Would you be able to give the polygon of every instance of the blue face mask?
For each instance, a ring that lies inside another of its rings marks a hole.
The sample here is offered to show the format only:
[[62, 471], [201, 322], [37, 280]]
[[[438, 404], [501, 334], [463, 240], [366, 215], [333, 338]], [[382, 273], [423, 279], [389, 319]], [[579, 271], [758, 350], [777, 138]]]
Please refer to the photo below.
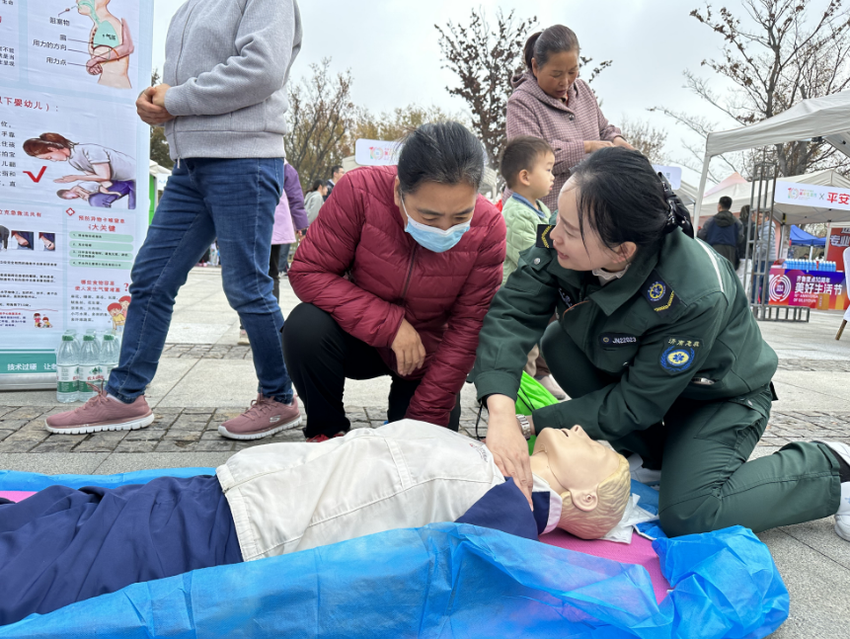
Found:
[[402, 197], [402, 204], [408, 219], [405, 229], [419, 245], [433, 252], [441, 253], [449, 250], [459, 243], [462, 237], [471, 227], [471, 220], [464, 223], [453, 226], [446, 230], [422, 224], [413, 220], [407, 212], [405, 203]]

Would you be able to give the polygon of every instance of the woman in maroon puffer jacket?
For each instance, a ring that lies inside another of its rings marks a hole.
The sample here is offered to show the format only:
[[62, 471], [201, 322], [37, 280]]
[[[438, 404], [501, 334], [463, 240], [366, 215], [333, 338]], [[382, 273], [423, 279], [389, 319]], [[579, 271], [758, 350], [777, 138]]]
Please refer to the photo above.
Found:
[[302, 302], [286, 319], [283, 338], [286, 364], [308, 416], [305, 432], [308, 440], [320, 441], [350, 429], [343, 407], [344, 379], [368, 379], [389, 374], [392, 378], [387, 417], [390, 422], [407, 417], [457, 429], [460, 415], [459, 392], [473, 364], [482, 320], [500, 283], [505, 252], [505, 224], [498, 210], [478, 193], [485, 160], [481, 143], [460, 124], [449, 122], [422, 126], [407, 137], [397, 167], [367, 167], [347, 173], [334, 190], [299, 247], [289, 273], [290, 284]]

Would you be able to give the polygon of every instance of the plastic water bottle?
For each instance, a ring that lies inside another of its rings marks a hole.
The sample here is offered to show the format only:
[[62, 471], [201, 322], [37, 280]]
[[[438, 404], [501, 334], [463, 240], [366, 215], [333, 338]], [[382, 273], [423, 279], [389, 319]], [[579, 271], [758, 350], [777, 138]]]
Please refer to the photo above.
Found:
[[100, 359], [102, 371], [102, 380], [103, 378], [102, 388], [105, 388], [108, 382], [111, 371], [118, 365], [120, 357], [120, 346], [119, 341], [116, 336], [110, 333], [104, 334], [100, 354]]
[[102, 379], [102, 370], [100, 360], [100, 351], [96, 336], [93, 332], [87, 332], [83, 338], [83, 344], [80, 352], [79, 365], [79, 399], [84, 402], [96, 395], [96, 391], [100, 386]]
[[78, 374], [79, 344], [72, 333], [67, 332], [62, 336], [62, 340], [56, 352], [57, 364], [57, 401], [61, 403], [70, 403], [78, 400]]

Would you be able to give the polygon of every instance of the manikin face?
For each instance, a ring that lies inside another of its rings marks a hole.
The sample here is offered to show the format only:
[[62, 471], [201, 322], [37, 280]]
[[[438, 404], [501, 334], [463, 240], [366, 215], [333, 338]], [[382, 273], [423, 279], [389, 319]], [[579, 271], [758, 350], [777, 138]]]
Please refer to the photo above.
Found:
[[599, 484], [617, 471], [620, 461], [619, 455], [612, 449], [589, 438], [580, 425], [569, 429], [544, 428], [537, 437], [531, 460], [533, 472], [547, 481], [552, 489], [559, 494], [569, 491], [576, 508], [587, 511], [593, 510], [597, 502], [596, 489]]
[[569, 51], [551, 55], [547, 61], [542, 67], [538, 66], [536, 59], [532, 58], [532, 71], [536, 78], [539, 86], [547, 95], [556, 99], [565, 99], [569, 88], [579, 76], [579, 62], [578, 51]]
[[477, 197], [477, 190], [471, 185], [463, 183], [451, 185], [440, 184], [433, 182], [424, 182], [417, 188], [415, 192], [404, 195], [404, 207], [400, 196], [399, 181], [396, 177], [394, 192], [395, 202], [398, 207], [404, 223], [408, 223], [405, 211], [417, 222], [440, 229], [445, 231], [454, 226], [468, 222], [472, 217]]
[[622, 270], [637, 249], [633, 243], [627, 242], [613, 249], [606, 247], [585, 215], [584, 239], [581, 234], [578, 215], [577, 198], [578, 190], [572, 177], [565, 184], [558, 201], [558, 216], [556, 226], [551, 233], [552, 243], [557, 252], [559, 264], [565, 268], [577, 271], [591, 271], [598, 268], [613, 272]]

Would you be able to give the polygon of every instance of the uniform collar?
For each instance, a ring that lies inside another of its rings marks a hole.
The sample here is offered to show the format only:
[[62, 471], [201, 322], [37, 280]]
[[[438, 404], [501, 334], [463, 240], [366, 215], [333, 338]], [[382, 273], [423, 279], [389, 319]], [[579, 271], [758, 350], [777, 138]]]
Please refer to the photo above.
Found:
[[[574, 288], [587, 292], [587, 297], [594, 301], [608, 317], [636, 295], [658, 262], [658, 252], [654, 252], [637, 259], [630, 265], [623, 277], [610, 282], [604, 286], [600, 285], [598, 279], [589, 272], [582, 272], [565, 269], [558, 264], [555, 256], [549, 266], [550, 272], [558, 278]], [[667, 244], [669, 238], [664, 241]]]
[[608, 317], [635, 296], [641, 288], [658, 262], [658, 251], [639, 258], [632, 262], [623, 277], [613, 281], [593, 292], [589, 296], [603, 311]]

